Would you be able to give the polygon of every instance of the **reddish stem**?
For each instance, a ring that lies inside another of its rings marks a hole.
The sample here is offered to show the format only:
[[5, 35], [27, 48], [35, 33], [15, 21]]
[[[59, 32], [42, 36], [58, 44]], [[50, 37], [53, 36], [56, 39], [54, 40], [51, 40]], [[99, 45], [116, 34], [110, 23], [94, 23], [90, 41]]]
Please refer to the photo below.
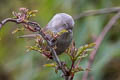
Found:
[[[88, 67], [87, 65], [88, 69], [90, 69], [94, 61], [96, 54], [97, 51], [99, 47], [105, 36], [108, 32], [110, 30], [120, 17], [120, 12], [119, 12], [114, 16], [113, 16], [106, 26], [105, 26], [103, 30], [97, 39], [96, 42], [95, 50], [91, 52], [88, 63]], [[89, 72], [87, 71], [86, 71], [83, 76], [82, 80], [89, 80], [87, 79], [88, 77]]]

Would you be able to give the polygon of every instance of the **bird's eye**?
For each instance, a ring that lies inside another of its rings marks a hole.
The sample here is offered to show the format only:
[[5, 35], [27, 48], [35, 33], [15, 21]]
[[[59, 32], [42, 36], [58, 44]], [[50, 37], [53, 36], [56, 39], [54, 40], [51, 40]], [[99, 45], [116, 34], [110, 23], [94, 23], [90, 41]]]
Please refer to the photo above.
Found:
[[66, 26], [66, 24], [63, 24], [63, 26]]
[[63, 24], [63, 27], [66, 29], [70, 28], [68, 27], [70, 26], [66, 23], [67, 24]]

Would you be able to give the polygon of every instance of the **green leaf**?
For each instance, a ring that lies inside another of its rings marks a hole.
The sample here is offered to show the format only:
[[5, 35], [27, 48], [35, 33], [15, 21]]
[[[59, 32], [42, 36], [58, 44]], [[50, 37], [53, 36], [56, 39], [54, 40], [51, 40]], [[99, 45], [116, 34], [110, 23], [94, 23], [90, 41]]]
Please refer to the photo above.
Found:
[[45, 67], [56, 67], [57, 66], [56, 63], [52, 63], [48, 64], [44, 64]]
[[60, 35], [69, 31], [66, 30], [64, 29], [59, 32], [56, 34]]
[[12, 30], [12, 34], [14, 34], [20, 31], [24, 31], [26, 29], [23, 27], [21, 28], [16, 28], [13, 32]]
[[85, 54], [86, 52], [94, 50], [93, 48], [90, 48], [95, 46], [95, 43], [89, 43], [91, 44], [87, 44], [83, 46], [82, 46], [79, 48], [78, 49], [76, 56], [76, 60], [79, 56], [80, 59], [80, 55], [82, 58], [84, 56], [85, 58]]
[[37, 51], [41, 53], [42, 51], [42, 49], [36, 46], [27, 46], [28, 49], [25, 51], [28, 52], [32, 50]]
[[85, 70], [81, 67], [76, 67], [78, 68], [74, 68], [72, 71], [75, 73], [80, 71], [84, 71]]

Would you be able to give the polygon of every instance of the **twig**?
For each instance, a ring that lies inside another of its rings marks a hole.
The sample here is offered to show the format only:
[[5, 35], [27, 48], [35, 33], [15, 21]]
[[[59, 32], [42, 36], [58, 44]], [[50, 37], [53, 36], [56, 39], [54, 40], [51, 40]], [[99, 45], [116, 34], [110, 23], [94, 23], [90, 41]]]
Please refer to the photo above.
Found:
[[76, 20], [79, 19], [83, 17], [95, 15], [106, 14], [111, 13], [115, 13], [120, 11], [120, 7], [115, 7], [113, 8], [106, 8], [98, 10], [92, 10], [86, 11], [76, 16], [74, 16], [75, 21]]
[[22, 23], [18, 20], [20, 19], [7, 18], [5, 19], [4, 20], [0, 22], [0, 30], [2, 28], [5, 23], [10, 22], [14, 22], [20, 24], [18, 23]]
[[[31, 21], [28, 22], [22, 21], [18, 19], [8, 18], [4, 19], [0, 24], [0, 30], [4, 24], [8, 22], [14, 22], [18, 24], [20, 24], [20, 23], [33, 26], [37, 28], [37, 30], [39, 30], [39, 34], [45, 39], [47, 43], [49, 48], [50, 48], [54, 61], [56, 62], [63, 73], [64, 75], [65, 80], [68, 80], [68, 76], [66, 76], [67, 74], [65, 69], [62, 65], [57, 55], [55, 50], [52, 48], [51, 43], [47, 37], [43, 32], [41, 29], [39, 24], [35, 22], [29, 22]], [[39, 28], [40, 29], [38, 29], [38, 28]]]
[[[96, 53], [99, 47], [105, 36], [108, 32], [110, 30], [120, 17], [120, 9], [119, 11], [116, 15], [112, 17], [108, 23], [104, 28], [103, 30], [97, 39], [96, 42], [95, 50], [91, 52], [88, 63], [88, 67], [87, 65], [88, 69], [90, 69], [92, 65], [96, 55]], [[86, 71], [83, 76], [82, 80], [89, 80], [87, 79], [88, 77], [88, 73], [90, 72]]]

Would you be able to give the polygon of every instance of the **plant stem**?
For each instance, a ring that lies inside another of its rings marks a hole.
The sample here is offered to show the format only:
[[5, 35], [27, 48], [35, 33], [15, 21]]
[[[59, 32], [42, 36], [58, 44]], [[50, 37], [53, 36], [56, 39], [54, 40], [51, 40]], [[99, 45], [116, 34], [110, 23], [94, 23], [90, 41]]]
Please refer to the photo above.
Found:
[[[107, 25], [106, 25], [101, 33], [97, 39], [95, 43], [96, 43], [95, 50], [92, 51], [89, 58], [88, 65], [88, 67], [87, 65], [88, 69], [90, 69], [93, 63], [98, 49], [105, 36], [108, 32], [110, 30], [120, 17], [120, 13], [119, 11], [116, 15], [111, 18]], [[86, 71], [83, 76], [82, 80], [88, 80], [88, 73], [90, 72]]]

